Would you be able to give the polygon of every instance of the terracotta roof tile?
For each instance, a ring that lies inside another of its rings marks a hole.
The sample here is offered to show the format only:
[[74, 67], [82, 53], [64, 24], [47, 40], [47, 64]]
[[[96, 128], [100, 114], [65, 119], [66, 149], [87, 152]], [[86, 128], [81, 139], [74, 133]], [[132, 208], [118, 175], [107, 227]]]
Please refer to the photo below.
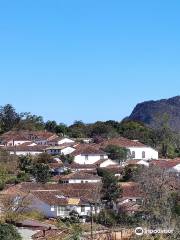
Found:
[[71, 173], [67, 175], [62, 176], [61, 179], [62, 180], [77, 179], [87, 179], [96, 180], [100, 180], [101, 178], [99, 176], [86, 173], [83, 173], [78, 171], [78, 172]]
[[126, 138], [120, 137], [118, 138], [114, 138], [106, 140], [105, 140], [99, 144], [101, 148], [104, 148], [108, 146], [109, 145], [116, 145], [122, 147], [147, 147], [144, 144], [136, 140], [131, 140]]
[[77, 146], [75, 151], [71, 154], [75, 156], [82, 154], [80, 155], [106, 155], [106, 153], [102, 150], [98, 148], [99, 147], [93, 144], [81, 144]]

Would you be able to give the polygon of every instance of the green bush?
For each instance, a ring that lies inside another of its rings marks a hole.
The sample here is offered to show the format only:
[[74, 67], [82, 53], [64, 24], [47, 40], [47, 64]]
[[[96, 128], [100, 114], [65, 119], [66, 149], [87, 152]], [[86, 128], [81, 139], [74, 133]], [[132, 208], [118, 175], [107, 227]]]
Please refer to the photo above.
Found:
[[6, 184], [2, 181], [0, 181], [0, 191], [2, 191], [4, 189], [5, 185]]
[[114, 214], [113, 210], [108, 209], [110, 210], [105, 209], [107, 210], [103, 209], [105, 210], [100, 211], [100, 213], [95, 217], [94, 218], [95, 221], [100, 224], [108, 227], [112, 227], [112, 226], [116, 225], [117, 221], [117, 217], [115, 213]]
[[14, 226], [10, 224], [0, 224], [0, 239], [3, 240], [20, 240], [22, 239], [20, 235]]

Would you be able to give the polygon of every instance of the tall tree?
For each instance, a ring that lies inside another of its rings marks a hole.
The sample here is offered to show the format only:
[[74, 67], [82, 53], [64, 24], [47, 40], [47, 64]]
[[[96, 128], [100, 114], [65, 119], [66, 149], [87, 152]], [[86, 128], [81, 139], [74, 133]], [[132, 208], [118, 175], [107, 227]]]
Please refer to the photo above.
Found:
[[2, 106], [0, 108], [0, 126], [1, 132], [5, 132], [11, 130], [20, 120], [20, 115], [16, 112], [14, 107], [10, 104], [6, 104], [8, 105]]
[[45, 129], [48, 131], [52, 132], [56, 132], [56, 129], [57, 125], [56, 121], [47, 121], [45, 124]]
[[44, 128], [44, 124], [42, 116], [33, 115], [29, 113], [22, 113], [21, 117], [22, 115], [21, 122], [20, 120], [16, 127], [19, 130], [31, 130], [29, 131], [43, 130]]

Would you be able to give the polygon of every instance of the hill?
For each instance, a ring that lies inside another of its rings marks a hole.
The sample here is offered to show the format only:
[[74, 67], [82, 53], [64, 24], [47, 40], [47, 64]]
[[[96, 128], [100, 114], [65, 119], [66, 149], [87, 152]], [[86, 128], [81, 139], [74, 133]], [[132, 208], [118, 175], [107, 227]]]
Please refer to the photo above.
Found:
[[163, 99], [155, 101], [148, 101], [137, 104], [128, 119], [133, 120], [140, 121], [144, 123], [153, 128], [158, 128], [162, 123], [163, 116], [165, 116], [166, 115], [168, 119], [167, 120], [170, 128], [174, 131], [180, 133], [180, 96], [176, 96], [168, 99]]

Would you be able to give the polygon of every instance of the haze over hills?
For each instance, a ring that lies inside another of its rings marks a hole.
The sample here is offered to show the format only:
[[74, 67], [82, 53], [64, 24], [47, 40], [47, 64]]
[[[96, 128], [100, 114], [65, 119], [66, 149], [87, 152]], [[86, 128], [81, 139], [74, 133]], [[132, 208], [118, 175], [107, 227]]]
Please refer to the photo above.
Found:
[[148, 101], [137, 104], [128, 119], [133, 120], [141, 121], [149, 126], [154, 128], [158, 128], [162, 123], [163, 115], [167, 115], [168, 117], [168, 122], [169, 126], [172, 130], [180, 133], [180, 96], [176, 96], [168, 99], [163, 99], [155, 101]]

